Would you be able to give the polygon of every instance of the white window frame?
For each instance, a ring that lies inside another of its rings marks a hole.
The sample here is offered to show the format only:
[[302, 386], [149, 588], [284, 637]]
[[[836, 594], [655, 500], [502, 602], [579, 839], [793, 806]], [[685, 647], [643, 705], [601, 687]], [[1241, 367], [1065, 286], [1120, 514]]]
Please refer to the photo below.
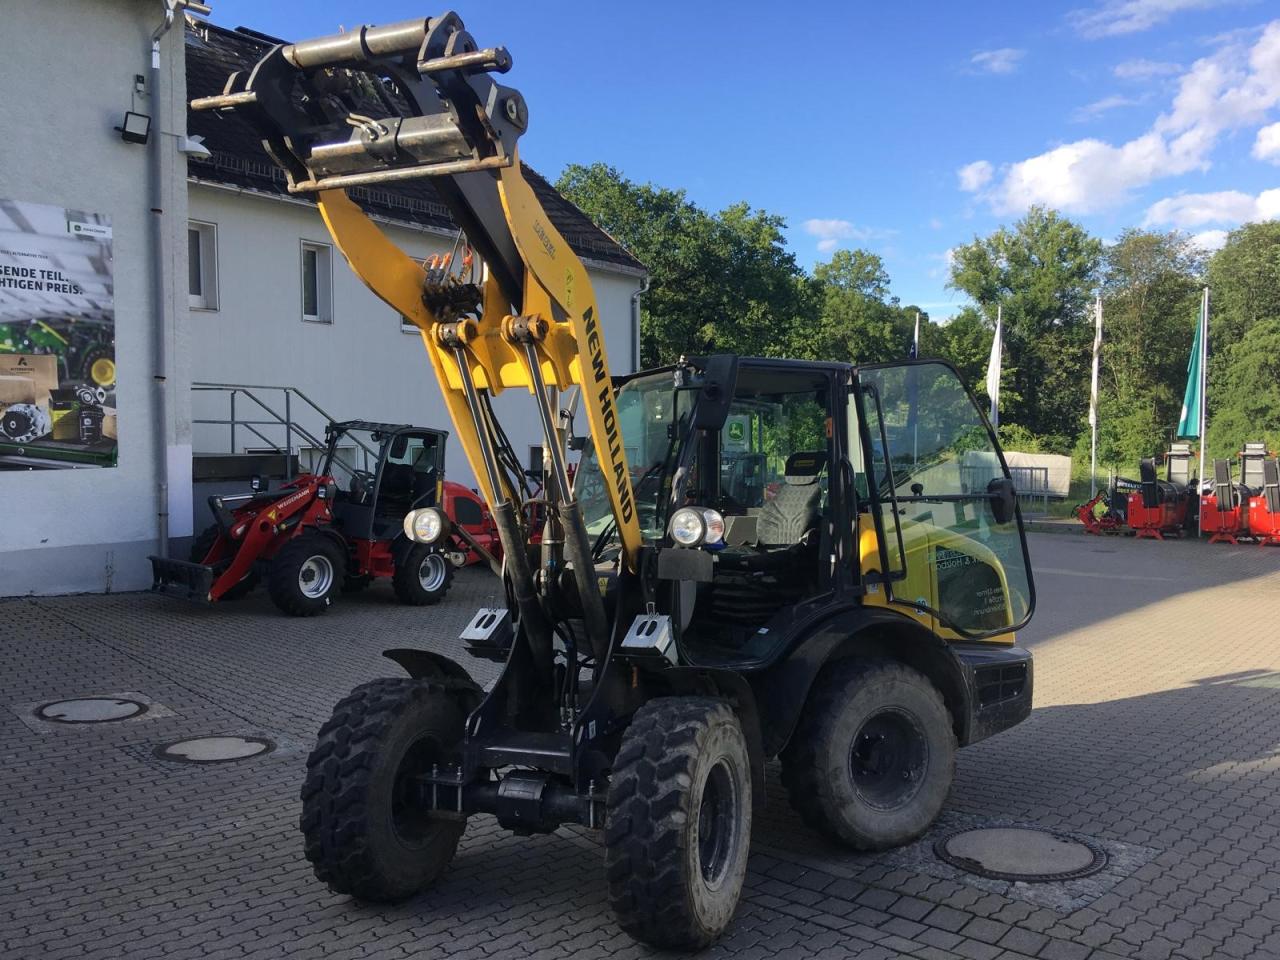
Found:
[[[398, 314], [400, 328], [400, 332], [404, 334], [419, 335], [421, 332], [417, 326], [403, 314]], [[425, 270], [427, 261], [426, 258], [415, 258], [413, 259]]]
[[[300, 307], [301, 319], [306, 322], [326, 324], [333, 324], [333, 289], [332, 244], [302, 239], [300, 243], [299, 279]], [[316, 255], [316, 313], [310, 315], [306, 311], [306, 256], [308, 251], [314, 251]]]
[[216, 312], [219, 308], [219, 285], [217, 227], [216, 223], [194, 220], [188, 220], [188, 258], [190, 258], [190, 232], [196, 232], [199, 236], [199, 260], [201, 289], [198, 294], [190, 292], [190, 274], [188, 274], [189, 307], [194, 310]]

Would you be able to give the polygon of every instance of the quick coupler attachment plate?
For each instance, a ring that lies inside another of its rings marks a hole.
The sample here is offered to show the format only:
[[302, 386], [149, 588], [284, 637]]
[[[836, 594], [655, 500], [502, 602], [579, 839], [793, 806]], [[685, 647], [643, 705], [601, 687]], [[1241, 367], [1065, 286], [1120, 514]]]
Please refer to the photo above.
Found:
[[628, 655], [663, 657], [675, 665], [677, 658], [670, 617], [658, 614], [637, 615], [622, 642], [621, 652]]
[[462, 632], [459, 638], [472, 656], [500, 663], [505, 662], [511, 647], [514, 636], [509, 610], [498, 608], [481, 608]]

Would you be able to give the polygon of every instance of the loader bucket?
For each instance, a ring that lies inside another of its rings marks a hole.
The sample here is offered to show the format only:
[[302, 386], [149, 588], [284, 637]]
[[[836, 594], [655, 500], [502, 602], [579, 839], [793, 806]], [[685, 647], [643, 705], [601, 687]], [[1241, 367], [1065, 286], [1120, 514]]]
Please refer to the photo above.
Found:
[[216, 576], [214, 568], [201, 564], [154, 556], [150, 556], [153, 572], [153, 583], [152, 590], [158, 592], [168, 592], [169, 586], [184, 587], [186, 599], [201, 602], [211, 602], [210, 592]]

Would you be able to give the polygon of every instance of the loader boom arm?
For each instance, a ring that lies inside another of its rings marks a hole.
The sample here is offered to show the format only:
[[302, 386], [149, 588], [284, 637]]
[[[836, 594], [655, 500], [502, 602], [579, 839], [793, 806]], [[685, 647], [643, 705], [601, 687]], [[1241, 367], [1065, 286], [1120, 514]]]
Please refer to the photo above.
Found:
[[[192, 102], [192, 108], [238, 112], [256, 128], [294, 193], [315, 193], [325, 224], [355, 273], [382, 299], [418, 327], [463, 451], [498, 522], [520, 616], [537, 633], [545, 632], [524, 544], [517, 542], [520, 492], [489, 399], [510, 388], [528, 389], [539, 412], [552, 462], [553, 508], [563, 530], [565, 556], [574, 568], [593, 650], [603, 654], [610, 634], [594, 582], [587, 532], [570, 485], [549, 390], [579, 389], [628, 567], [634, 569], [641, 538], [597, 303], [586, 268], [550, 220], [523, 174], [516, 145], [528, 122], [521, 94], [492, 79], [512, 64], [505, 48], [479, 48], [454, 13], [273, 47], [252, 69], [231, 75], [221, 95]], [[479, 283], [449, 259], [422, 266], [394, 244], [347, 193], [348, 189], [428, 177], [486, 268]]]

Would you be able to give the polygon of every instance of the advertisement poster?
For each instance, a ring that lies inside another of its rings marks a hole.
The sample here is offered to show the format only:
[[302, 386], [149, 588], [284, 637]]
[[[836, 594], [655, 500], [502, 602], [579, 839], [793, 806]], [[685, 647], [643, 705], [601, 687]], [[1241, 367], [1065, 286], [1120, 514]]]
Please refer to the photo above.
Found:
[[0, 470], [58, 469], [115, 466], [117, 449], [115, 334], [113, 295], [112, 235], [109, 216], [81, 210], [0, 198]]

